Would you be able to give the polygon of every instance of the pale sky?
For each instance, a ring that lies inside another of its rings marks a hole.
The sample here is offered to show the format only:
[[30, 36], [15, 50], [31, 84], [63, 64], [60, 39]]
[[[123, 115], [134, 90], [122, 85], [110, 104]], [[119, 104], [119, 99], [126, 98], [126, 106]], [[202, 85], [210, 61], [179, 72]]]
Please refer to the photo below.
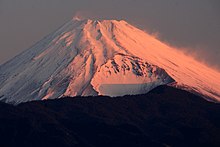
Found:
[[153, 33], [158, 33], [161, 40], [179, 48], [187, 48], [190, 53], [195, 55], [199, 58], [208, 63], [219, 68], [220, 68], [220, 0], [0, 0], [0, 64], [1, 64], [12, 58], [12, 57], [25, 50], [69, 20], [77, 13], [86, 17], [104, 19], [124, 19], [130, 23], [140, 28]]

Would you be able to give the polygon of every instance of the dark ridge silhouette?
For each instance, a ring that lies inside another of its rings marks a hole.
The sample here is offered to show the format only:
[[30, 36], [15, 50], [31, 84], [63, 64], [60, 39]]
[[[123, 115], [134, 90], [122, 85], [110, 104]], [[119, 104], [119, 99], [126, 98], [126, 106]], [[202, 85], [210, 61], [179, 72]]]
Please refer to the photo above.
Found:
[[147, 94], [134, 96], [128, 96], [113, 98], [103, 96], [95, 97], [87, 97], [65, 98], [53, 100], [29, 102], [14, 106], [0, 102], [0, 146], [5, 147], [17, 146], [28, 147], [50, 146], [61, 147], [118, 147], [126, 146], [139, 147], [176, 146], [180, 147], [193, 146], [205, 146], [214, 147], [220, 146], [220, 104], [209, 102], [200, 97], [185, 91], [166, 86], [160, 86]]

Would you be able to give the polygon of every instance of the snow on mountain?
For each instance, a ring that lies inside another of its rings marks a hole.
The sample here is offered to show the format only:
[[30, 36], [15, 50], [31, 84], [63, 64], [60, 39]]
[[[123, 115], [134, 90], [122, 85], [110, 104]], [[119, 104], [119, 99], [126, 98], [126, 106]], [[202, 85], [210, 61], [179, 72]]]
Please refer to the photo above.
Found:
[[0, 100], [10, 103], [18, 103], [35, 100], [49, 99], [58, 98], [66, 96], [73, 96], [80, 95], [84, 96], [91, 95], [97, 95], [120, 96], [130, 94], [140, 94], [145, 93], [160, 85], [172, 83], [172, 85], [192, 92], [200, 94], [207, 98], [214, 101], [220, 101], [220, 73], [200, 63], [192, 58], [185, 55], [181, 52], [161, 42], [155, 38], [131, 25], [124, 21], [108, 20], [99, 21], [95, 20], [85, 20], [73, 19], [53, 33], [44, 38], [32, 47], [8, 62], [0, 66]]

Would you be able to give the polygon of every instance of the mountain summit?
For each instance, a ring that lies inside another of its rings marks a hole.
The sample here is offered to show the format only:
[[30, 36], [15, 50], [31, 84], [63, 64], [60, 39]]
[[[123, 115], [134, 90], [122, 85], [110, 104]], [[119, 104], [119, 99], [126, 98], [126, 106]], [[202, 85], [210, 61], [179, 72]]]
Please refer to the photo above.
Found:
[[73, 19], [60, 28], [43, 39], [32, 47], [8, 62], [0, 66], [0, 100], [10, 103], [19, 103], [28, 101], [59, 98], [67, 96], [77, 96], [100, 95], [117, 96], [139, 94], [146, 93], [158, 86], [167, 84], [199, 94], [205, 98], [214, 101], [220, 101], [220, 73], [200, 63], [192, 58], [185, 55], [176, 49], [168, 46], [150, 35], [136, 28], [125, 21], [107, 20], [98, 21], [96, 20], [87, 20]]

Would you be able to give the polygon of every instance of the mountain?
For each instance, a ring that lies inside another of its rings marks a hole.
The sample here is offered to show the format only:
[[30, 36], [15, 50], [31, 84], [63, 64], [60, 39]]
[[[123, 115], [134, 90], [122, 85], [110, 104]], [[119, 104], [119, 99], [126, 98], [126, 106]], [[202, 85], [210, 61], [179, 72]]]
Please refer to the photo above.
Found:
[[18, 104], [18, 103], [36, 100], [41, 100], [59, 98], [69, 96], [94, 96], [98, 95], [117, 96], [140, 94], [146, 93], [158, 86], [169, 84], [175, 87], [189, 91], [201, 95], [205, 98], [214, 101], [220, 101], [220, 73], [200, 63], [192, 58], [185, 55], [176, 49], [168, 46], [150, 35], [138, 29], [122, 20], [85, 20], [73, 19], [60, 28], [43, 39], [29, 49], [14, 58], [8, 62], [0, 66], [0, 100], [10, 103]]
[[209, 102], [197, 96], [186, 91], [167, 86], [160, 86], [146, 94], [140, 95], [127, 96], [112, 98], [104, 96], [92, 97], [86, 97], [66, 98], [51, 100], [23, 103], [16, 106], [11, 105], [0, 102], [0, 146], [15, 147], [13, 146], [31, 147], [47, 146], [62, 147], [120, 147], [124, 146], [133, 147], [166, 147], [171, 146], [186, 147], [204, 146], [219, 147], [220, 143], [220, 104]]

